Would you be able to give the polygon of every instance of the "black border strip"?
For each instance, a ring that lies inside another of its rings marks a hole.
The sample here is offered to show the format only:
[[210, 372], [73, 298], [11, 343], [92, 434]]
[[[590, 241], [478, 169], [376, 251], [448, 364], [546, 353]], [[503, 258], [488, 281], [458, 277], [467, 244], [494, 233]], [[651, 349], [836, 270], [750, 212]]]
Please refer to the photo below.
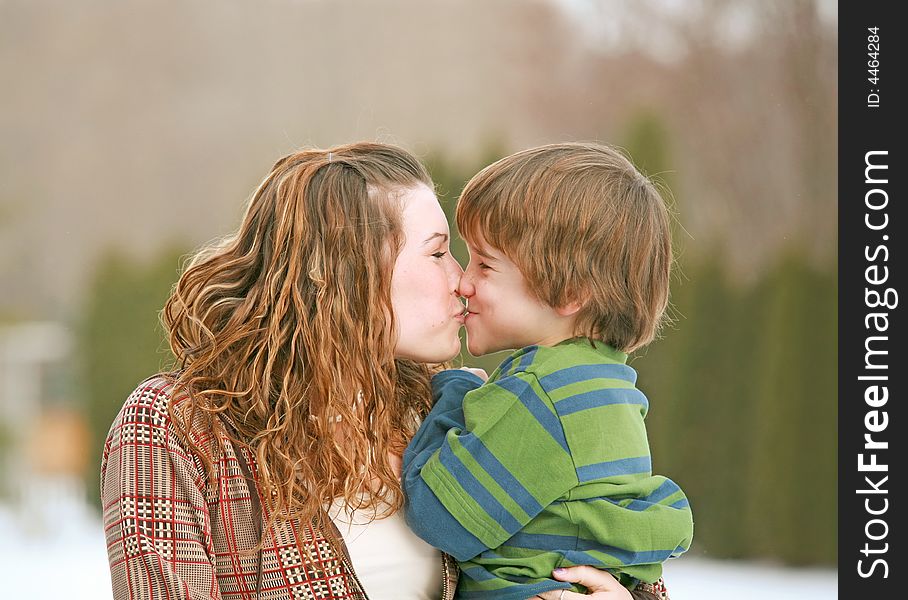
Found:
[[[895, 16], [897, 2], [853, 0], [839, 3], [839, 166], [839, 507], [839, 598], [906, 597], [903, 574], [908, 568], [904, 546], [908, 539], [903, 528], [906, 480], [902, 457], [908, 452], [903, 441], [908, 434], [905, 418], [905, 380], [908, 368], [900, 349], [907, 341], [900, 302], [908, 302], [908, 296], [897, 298], [905, 289], [904, 237], [908, 234], [905, 213], [905, 135], [901, 113], [908, 110], [901, 80], [905, 73], [905, 40], [908, 24]], [[871, 81], [872, 60], [879, 60], [876, 82]], [[870, 470], [874, 461], [886, 469], [861, 471], [860, 461]], [[864, 172], [868, 161], [877, 167]], [[868, 449], [866, 435], [873, 441]], [[869, 53], [878, 50], [876, 59]]]

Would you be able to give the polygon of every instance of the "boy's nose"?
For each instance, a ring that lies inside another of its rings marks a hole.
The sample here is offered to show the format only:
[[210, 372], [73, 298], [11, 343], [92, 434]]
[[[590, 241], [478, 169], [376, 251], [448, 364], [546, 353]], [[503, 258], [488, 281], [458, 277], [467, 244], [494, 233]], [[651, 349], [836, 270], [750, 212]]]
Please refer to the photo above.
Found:
[[466, 272], [460, 277], [459, 284], [457, 290], [458, 294], [463, 297], [467, 298], [473, 295], [475, 291], [475, 289], [470, 278]]

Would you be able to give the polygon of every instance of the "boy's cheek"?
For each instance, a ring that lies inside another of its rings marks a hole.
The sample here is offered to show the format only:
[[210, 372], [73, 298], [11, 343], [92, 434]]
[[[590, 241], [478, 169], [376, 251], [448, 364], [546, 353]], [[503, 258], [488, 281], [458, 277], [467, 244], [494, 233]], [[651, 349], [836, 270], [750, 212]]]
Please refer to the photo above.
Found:
[[478, 322], [477, 315], [473, 313], [468, 313], [465, 318], [464, 323], [468, 334], [475, 334], [479, 332], [481, 328]]
[[481, 349], [481, 328], [479, 328], [475, 322], [475, 315], [471, 315], [467, 317], [465, 328], [467, 335], [467, 347], [471, 354], [476, 355]]

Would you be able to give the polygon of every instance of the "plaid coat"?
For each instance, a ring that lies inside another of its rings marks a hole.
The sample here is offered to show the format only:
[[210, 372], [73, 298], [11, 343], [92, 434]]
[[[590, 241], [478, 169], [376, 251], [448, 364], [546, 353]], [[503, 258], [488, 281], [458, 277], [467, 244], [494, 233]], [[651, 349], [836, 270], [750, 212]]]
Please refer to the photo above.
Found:
[[[143, 382], [129, 397], [110, 428], [102, 459], [101, 496], [114, 599], [290, 600], [363, 600], [367, 597], [354, 572], [346, 548], [334, 545], [317, 522], [279, 521], [267, 531], [261, 559], [255, 550], [262, 521], [257, 488], [248, 481], [257, 477], [253, 455], [226, 442], [226, 450], [215, 464], [216, 486], [206, 475], [201, 459], [189, 449], [175, 429], [170, 416], [171, 381], [160, 375]], [[444, 585], [440, 598], [452, 599], [458, 571], [449, 557], [443, 557]], [[200, 448], [206, 448], [211, 434], [200, 421], [192, 424], [190, 433]], [[333, 527], [329, 519], [324, 526]]]

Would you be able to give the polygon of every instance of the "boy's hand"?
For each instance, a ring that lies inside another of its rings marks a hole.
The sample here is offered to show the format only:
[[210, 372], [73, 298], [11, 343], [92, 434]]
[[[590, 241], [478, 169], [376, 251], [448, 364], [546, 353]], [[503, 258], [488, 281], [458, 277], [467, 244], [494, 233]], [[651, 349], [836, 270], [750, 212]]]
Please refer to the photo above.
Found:
[[460, 369], [471, 373], [479, 377], [484, 381], [488, 381], [488, 375], [484, 369], [479, 368], [461, 367]]
[[556, 580], [579, 583], [587, 588], [590, 593], [586, 595], [564, 590], [557, 590], [546, 592], [535, 597], [545, 600], [581, 600], [585, 599], [596, 600], [632, 600], [632, 594], [624, 587], [608, 572], [589, 566], [577, 566], [564, 569], [556, 569], [553, 573]]

